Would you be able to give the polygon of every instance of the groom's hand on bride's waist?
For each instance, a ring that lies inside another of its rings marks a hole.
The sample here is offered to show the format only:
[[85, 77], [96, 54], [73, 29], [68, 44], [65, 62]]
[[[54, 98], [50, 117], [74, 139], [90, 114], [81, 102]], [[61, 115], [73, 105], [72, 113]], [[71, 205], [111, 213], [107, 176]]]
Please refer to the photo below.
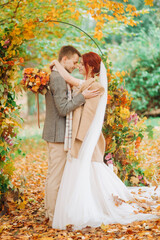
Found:
[[89, 99], [97, 96], [100, 95], [100, 91], [97, 89], [93, 90], [89, 90], [90, 87], [89, 87], [83, 91], [82, 94], [83, 95], [85, 99]]

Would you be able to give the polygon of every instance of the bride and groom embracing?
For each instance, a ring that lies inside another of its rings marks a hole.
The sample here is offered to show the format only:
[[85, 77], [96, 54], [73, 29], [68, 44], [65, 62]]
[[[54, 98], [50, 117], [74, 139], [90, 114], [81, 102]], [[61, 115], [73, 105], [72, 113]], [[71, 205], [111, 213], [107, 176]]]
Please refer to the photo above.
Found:
[[[102, 132], [102, 128], [107, 100], [107, 84], [106, 69], [98, 54], [91, 52], [81, 55], [78, 50], [71, 46], [63, 46], [59, 53], [58, 61], [54, 60], [51, 64], [52, 71], [50, 75], [50, 89], [45, 96], [46, 104], [46, 115], [43, 132], [43, 139], [47, 141], [48, 151], [48, 172], [46, 180], [45, 193], [45, 204], [46, 216], [49, 220], [49, 224], [54, 228], [59, 229], [65, 229], [67, 225], [71, 224], [75, 230], [89, 226], [96, 227], [101, 225], [102, 223], [107, 224], [117, 223], [126, 224], [138, 220], [143, 220], [154, 217], [150, 214], [137, 213], [136, 210], [142, 210], [141, 206], [137, 203], [126, 187], [117, 176], [103, 161], [103, 157], [105, 149], [105, 142]], [[69, 74], [79, 65], [79, 72], [83, 75], [84, 80], [78, 79]], [[78, 65], [79, 58], [81, 59]]]

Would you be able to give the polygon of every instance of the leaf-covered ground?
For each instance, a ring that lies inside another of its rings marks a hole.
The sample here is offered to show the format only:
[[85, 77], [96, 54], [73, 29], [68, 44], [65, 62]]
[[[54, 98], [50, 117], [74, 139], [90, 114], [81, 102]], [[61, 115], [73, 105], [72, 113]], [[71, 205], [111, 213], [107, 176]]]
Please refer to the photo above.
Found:
[[[13, 202], [11, 193], [8, 197], [8, 201], [10, 208], [10, 214], [2, 217], [0, 221], [0, 239], [24, 239], [22, 240], [35, 239], [47, 240], [56, 239], [101, 239], [126, 239], [130, 240], [137, 239], [152, 239], [156, 240], [160, 239], [160, 219], [149, 221], [134, 222], [134, 223], [126, 225], [114, 224], [105, 226], [103, 225], [98, 228], [86, 228], [80, 231], [73, 232], [70, 225], [66, 231], [55, 230], [49, 227], [45, 221], [44, 202], [44, 188], [47, 169], [47, 154], [45, 142], [37, 134], [37, 126], [33, 125], [25, 125], [25, 127], [21, 134], [22, 139], [19, 148], [21, 149], [22, 153], [15, 158], [15, 172], [12, 180], [13, 184], [20, 189], [21, 199], [19, 199], [17, 204]], [[159, 184], [160, 177], [160, 138], [158, 138], [160, 131], [160, 127], [155, 127], [155, 138], [152, 140], [144, 140], [141, 147], [142, 153], [149, 157], [146, 165], [156, 165], [155, 178], [157, 182], [153, 181], [153, 185]], [[160, 199], [156, 198], [156, 203], [160, 204]], [[158, 206], [157, 211], [160, 210]], [[146, 209], [148, 212], [150, 209]], [[24, 156], [23, 153], [26, 153]]]

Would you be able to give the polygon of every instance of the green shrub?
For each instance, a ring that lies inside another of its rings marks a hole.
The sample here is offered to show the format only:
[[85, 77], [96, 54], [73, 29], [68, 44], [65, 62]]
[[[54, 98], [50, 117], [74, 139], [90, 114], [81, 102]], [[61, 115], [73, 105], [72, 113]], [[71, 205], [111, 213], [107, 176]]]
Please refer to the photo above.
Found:
[[132, 102], [132, 108], [141, 113], [144, 113], [151, 110], [160, 108], [160, 43], [159, 39], [160, 33], [160, 29], [156, 28], [152, 28], [148, 36], [146, 33], [142, 32], [134, 41], [122, 44], [119, 48], [116, 54], [119, 55], [119, 61], [113, 67], [120, 70], [128, 70], [128, 75], [125, 79], [125, 86], [132, 96], [134, 100]]

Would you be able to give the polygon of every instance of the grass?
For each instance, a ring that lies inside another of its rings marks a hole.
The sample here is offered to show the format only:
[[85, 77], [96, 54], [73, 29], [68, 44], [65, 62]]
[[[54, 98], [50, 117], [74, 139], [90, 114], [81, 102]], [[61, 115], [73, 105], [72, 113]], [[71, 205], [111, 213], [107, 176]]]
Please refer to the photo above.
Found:
[[31, 138], [37, 140], [37, 141], [42, 139], [43, 124], [40, 124], [40, 128], [38, 128], [37, 122], [30, 122], [32, 123], [27, 123], [23, 124], [22, 129], [19, 131], [18, 138], [22, 140], [30, 139]]
[[[20, 140], [33, 139], [38, 142], [40, 141], [44, 141], [42, 139], [43, 123], [44, 122], [41, 122], [40, 127], [41, 128], [38, 128], [37, 121], [37, 119], [34, 120], [36, 121], [33, 121], [23, 124], [23, 126], [21, 130], [19, 132], [18, 137]], [[147, 126], [150, 125], [153, 127], [157, 127], [159, 126], [160, 128], [160, 117], [155, 117], [157, 118], [148, 118], [145, 122], [145, 123]]]
[[160, 128], [160, 117], [154, 117], [156, 118], [151, 117], [149, 118], [145, 121], [146, 126], [147, 125], [150, 125], [154, 127], [159, 126]]

